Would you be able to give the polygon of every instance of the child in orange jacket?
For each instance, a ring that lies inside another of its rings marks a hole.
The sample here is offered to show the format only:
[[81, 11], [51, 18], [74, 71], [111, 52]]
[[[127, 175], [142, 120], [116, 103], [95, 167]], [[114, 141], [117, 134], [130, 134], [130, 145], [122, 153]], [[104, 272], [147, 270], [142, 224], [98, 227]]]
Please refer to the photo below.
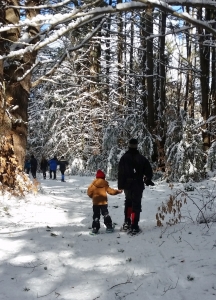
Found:
[[96, 174], [96, 178], [91, 184], [88, 188], [87, 193], [90, 198], [92, 198], [93, 204], [93, 216], [92, 229], [92, 233], [98, 233], [98, 232], [100, 228], [100, 215], [102, 214], [104, 218], [104, 223], [106, 227], [107, 232], [112, 232], [113, 230], [112, 220], [109, 214], [108, 207], [107, 193], [111, 195], [116, 195], [122, 193], [122, 190], [119, 190], [110, 188], [108, 183], [105, 179], [105, 173], [100, 170], [98, 170]]

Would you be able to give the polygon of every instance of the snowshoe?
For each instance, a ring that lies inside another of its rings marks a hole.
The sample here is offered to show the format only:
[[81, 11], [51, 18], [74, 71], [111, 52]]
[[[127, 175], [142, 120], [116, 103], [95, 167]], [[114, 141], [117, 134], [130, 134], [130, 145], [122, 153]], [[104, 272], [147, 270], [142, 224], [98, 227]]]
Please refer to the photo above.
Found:
[[107, 227], [106, 229], [106, 233], [110, 233], [114, 232], [115, 225], [113, 223], [112, 227]]
[[131, 225], [127, 223], [124, 223], [120, 229], [120, 231], [127, 232], [131, 229]]
[[92, 231], [89, 232], [90, 235], [98, 235], [99, 234], [99, 230], [95, 228], [93, 228]]
[[141, 229], [139, 227], [137, 228], [131, 228], [127, 233], [132, 236], [137, 235], [141, 233]]

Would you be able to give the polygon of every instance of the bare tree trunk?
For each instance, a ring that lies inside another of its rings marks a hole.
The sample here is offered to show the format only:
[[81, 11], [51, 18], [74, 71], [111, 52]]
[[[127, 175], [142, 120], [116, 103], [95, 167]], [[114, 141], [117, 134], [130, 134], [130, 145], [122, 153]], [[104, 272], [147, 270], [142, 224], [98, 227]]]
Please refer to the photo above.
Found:
[[[214, 116], [216, 115], [216, 48], [214, 47], [212, 47], [212, 75], [211, 92], [211, 99], [212, 103], [211, 108], [211, 115]], [[212, 15], [211, 19], [215, 19], [216, 17], [216, 11], [212, 12]], [[216, 41], [216, 37], [214, 36], [213, 35], [212, 40], [213, 45], [214, 45]], [[214, 29], [215, 27], [216, 29], [216, 25], [215, 23], [212, 25]]]
[[[120, 108], [125, 103], [123, 86], [124, 86], [123, 64], [124, 43], [123, 38], [123, 27], [122, 14], [119, 14], [117, 17], [117, 23], [118, 21], [117, 27], [118, 33], [117, 52], [118, 73], [118, 90], [119, 100]], [[122, 3], [122, 0], [117, 0], [117, 4]]]
[[[134, 26], [133, 13], [132, 11], [131, 22], [130, 39], [130, 49], [129, 56], [130, 54], [129, 63], [129, 88], [128, 90], [129, 106], [131, 106], [133, 105], [133, 108], [136, 104], [136, 100], [134, 96], [134, 92], [133, 81], [135, 79], [133, 75], [132, 74], [134, 73], [133, 66], [133, 59], [134, 52], [133, 54], [134, 40]], [[132, 103], [133, 101], [133, 104]]]
[[166, 67], [165, 48], [165, 41], [166, 23], [166, 15], [163, 11], [162, 13], [161, 20], [161, 36], [160, 41], [161, 39], [160, 48], [161, 48], [160, 55], [160, 73], [161, 77], [160, 84], [160, 88], [161, 106], [161, 114], [163, 115], [165, 109], [166, 103], [166, 87], [165, 89], [166, 81]]
[[[154, 103], [154, 95], [153, 74], [153, 41], [150, 37], [150, 39], [147, 39], [147, 45], [146, 49], [147, 49], [146, 53], [147, 57], [147, 72], [146, 70], [147, 78], [147, 91], [148, 111], [148, 128], [151, 133], [152, 133], [155, 127]], [[151, 8], [147, 8], [146, 13], [146, 28], [147, 34], [148, 36], [153, 35], [153, 18], [152, 13], [153, 15], [153, 9]]]
[[142, 71], [141, 86], [142, 89], [141, 96], [143, 107], [143, 123], [146, 124], [147, 122], [147, 92], [146, 94], [147, 89], [146, 85], [147, 85], [145, 73], [146, 67], [146, 50], [145, 52], [146, 46], [146, 33], [145, 26], [146, 28], [145, 17], [145, 12], [142, 12], [140, 18], [140, 37], [141, 49], [140, 53], [141, 57], [140, 66]]
[[178, 65], [179, 68], [178, 73], [177, 89], [176, 99], [177, 105], [177, 109], [179, 115], [180, 112], [181, 103], [181, 99], [182, 83], [182, 71], [181, 73], [182, 65], [182, 60], [181, 56], [179, 56]]
[[165, 169], [165, 157], [164, 146], [166, 137], [165, 134], [165, 130], [164, 115], [166, 103], [166, 91], [165, 87], [166, 77], [166, 70], [165, 47], [165, 43], [166, 21], [166, 14], [162, 12], [161, 14], [160, 25], [160, 35], [159, 46], [160, 50], [159, 55], [159, 79], [160, 77], [159, 84], [159, 98], [158, 100], [159, 102], [157, 106], [157, 133], [160, 138], [157, 142], [157, 152], [156, 156], [158, 160], [158, 166], [163, 172]]
[[[194, 118], [194, 82], [192, 70], [192, 65], [193, 61], [192, 56], [192, 52], [191, 33], [191, 29], [188, 29], [186, 35], [187, 56], [188, 67], [186, 79], [186, 90], [185, 95], [184, 110], [187, 111], [188, 111], [188, 115], [192, 118]], [[186, 10], [189, 15], [190, 12], [190, 8], [188, 7], [187, 6]], [[188, 22], [187, 24], [186, 22], [186, 26], [189, 26]]]
[[[100, 65], [101, 57], [101, 47], [100, 38], [97, 42], [97, 40], [93, 40], [91, 43], [90, 58], [89, 56], [90, 66], [90, 77], [91, 81], [90, 83], [91, 103], [90, 101], [91, 105], [92, 110], [93, 110], [100, 107], [101, 105], [102, 100], [102, 96], [100, 84], [101, 64]], [[95, 138], [94, 141], [95, 154], [99, 154], [101, 150], [101, 136], [102, 120], [96, 116], [94, 115], [92, 118], [92, 123], [94, 131]], [[101, 31], [99, 31], [97, 35], [99, 38], [101, 35]], [[95, 25], [95, 27], [99, 24], [98, 20], [94, 25]], [[84, 148], [84, 144], [83, 142], [83, 146]]]
[[106, 25], [107, 29], [106, 34], [106, 48], [105, 53], [106, 75], [106, 83], [105, 94], [107, 95], [107, 99], [109, 97], [109, 93], [110, 91], [109, 87], [110, 81], [110, 70], [111, 56], [110, 41], [111, 37], [110, 33], [111, 23], [111, 18], [110, 16], [107, 20]]
[[[198, 28], [199, 38], [200, 50], [199, 48], [200, 54], [200, 58], [201, 76], [200, 80], [201, 84], [201, 90], [202, 100], [201, 104], [202, 108], [202, 116], [205, 122], [209, 117], [209, 71], [210, 67], [209, 63], [210, 55], [210, 50], [209, 46], [204, 46], [204, 41], [209, 40], [209, 37], [207, 36], [208, 32], [204, 32], [201, 28]], [[206, 123], [203, 127], [203, 143], [204, 151], [208, 150], [208, 149], [210, 145], [210, 137], [208, 133], [208, 124]], [[198, 10], [198, 19], [202, 20], [202, 8], [201, 8], [199, 9]], [[206, 12], [205, 16], [206, 20], [209, 20], [210, 18], [208, 9], [206, 9]]]

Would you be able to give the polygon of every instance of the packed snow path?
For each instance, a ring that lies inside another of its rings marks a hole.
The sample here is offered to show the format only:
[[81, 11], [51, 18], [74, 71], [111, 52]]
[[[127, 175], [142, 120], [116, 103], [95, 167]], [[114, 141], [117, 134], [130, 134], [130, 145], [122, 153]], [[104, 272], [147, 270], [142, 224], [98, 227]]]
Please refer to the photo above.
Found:
[[[182, 208], [182, 213], [186, 216], [181, 224], [169, 227], [156, 228], [156, 215], [158, 206], [169, 199], [169, 195], [177, 188], [184, 188], [179, 184], [174, 186], [172, 191], [166, 182], [156, 182], [155, 187], [147, 187], [143, 194], [143, 209], [140, 222], [142, 233], [133, 237], [119, 231], [123, 221], [123, 214], [124, 194], [113, 196], [108, 196], [110, 216], [116, 224], [115, 233], [106, 234], [101, 218], [101, 233], [96, 236], [89, 235], [92, 219], [92, 204], [86, 193], [87, 188], [94, 177], [82, 177], [76, 176], [66, 177], [66, 183], [49, 179], [43, 180], [40, 173], [37, 180], [41, 183], [39, 194], [28, 196], [24, 199], [7, 199], [5, 195], [0, 197], [0, 215], [1, 219], [0, 234], [0, 300], [31, 300], [35, 299], [88, 300], [138, 299], [151, 300], [161, 299], [172, 300], [216, 300], [216, 294], [216, 223], [209, 224], [210, 229], [205, 224], [197, 225], [195, 221], [198, 212], [196, 206], [191, 203]], [[197, 184], [197, 188], [204, 186], [203, 190], [213, 188], [215, 181], [214, 177], [212, 180]], [[200, 193], [191, 192], [190, 196], [200, 201]], [[116, 182], [110, 182], [110, 187], [117, 188]]]

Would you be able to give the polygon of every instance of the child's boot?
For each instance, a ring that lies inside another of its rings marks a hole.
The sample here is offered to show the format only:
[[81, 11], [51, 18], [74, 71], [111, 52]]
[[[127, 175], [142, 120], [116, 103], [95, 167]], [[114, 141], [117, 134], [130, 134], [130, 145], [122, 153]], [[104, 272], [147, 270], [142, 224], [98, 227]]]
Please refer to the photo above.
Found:
[[100, 222], [98, 218], [95, 218], [92, 223], [92, 233], [98, 233], [98, 232], [100, 228]]
[[140, 217], [140, 212], [132, 212], [131, 217], [131, 228], [130, 232], [133, 234], [136, 234], [140, 232], [140, 229], [138, 225]]
[[130, 230], [131, 226], [131, 221], [132, 207], [127, 207], [125, 213], [125, 220], [122, 226], [122, 230], [125, 231], [126, 231]]
[[113, 232], [114, 228], [112, 222], [112, 220], [109, 214], [105, 214], [107, 215], [104, 215], [104, 223], [106, 227], [106, 231], [109, 232]]

